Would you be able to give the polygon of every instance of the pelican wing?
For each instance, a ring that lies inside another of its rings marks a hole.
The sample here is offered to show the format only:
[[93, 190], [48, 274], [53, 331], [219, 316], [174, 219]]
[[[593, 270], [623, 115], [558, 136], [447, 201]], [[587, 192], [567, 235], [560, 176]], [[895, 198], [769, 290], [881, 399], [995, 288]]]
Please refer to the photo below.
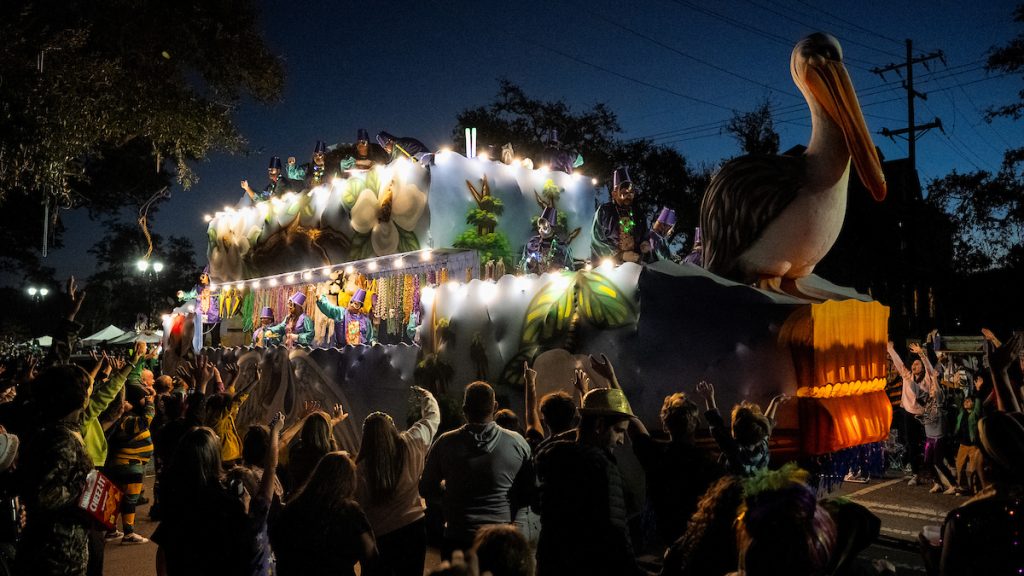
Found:
[[738, 259], [743, 252], [755, 243], [770, 223], [792, 202], [803, 183], [806, 170], [804, 157], [749, 155], [731, 160], [724, 165], [711, 181], [702, 201], [700, 218], [704, 244], [704, 267], [715, 274], [742, 282], [754, 281], [736, 267]]

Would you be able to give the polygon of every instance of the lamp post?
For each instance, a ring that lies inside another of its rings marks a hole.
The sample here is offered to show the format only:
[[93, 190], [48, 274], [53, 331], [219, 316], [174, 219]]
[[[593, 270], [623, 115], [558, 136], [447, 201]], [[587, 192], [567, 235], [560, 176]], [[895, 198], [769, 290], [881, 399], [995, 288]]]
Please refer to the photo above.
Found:
[[148, 311], [147, 320], [147, 328], [155, 323], [153, 319], [155, 314], [154, 297], [154, 281], [159, 280], [159, 275], [162, 271], [164, 267], [163, 263], [158, 261], [150, 261], [144, 258], [140, 258], [136, 263], [136, 267], [139, 273], [146, 278], [147, 286], [146, 290]]

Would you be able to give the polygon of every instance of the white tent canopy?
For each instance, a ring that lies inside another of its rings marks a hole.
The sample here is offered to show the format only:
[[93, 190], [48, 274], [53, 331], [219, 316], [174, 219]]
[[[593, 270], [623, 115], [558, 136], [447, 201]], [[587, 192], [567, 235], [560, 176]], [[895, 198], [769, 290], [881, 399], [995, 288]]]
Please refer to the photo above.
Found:
[[126, 332], [114, 339], [107, 342], [109, 344], [116, 345], [131, 344], [138, 341], [142, 341], [148, 344], [160, 343], [162, 340], [163, 332], [158, 330], [154, 332], [145, 332], [139, 333], [131, 332]]
[[34, 338], [27, 341], [22, 344], [25, 345], [36, 345], [43, 348], [50, 347], [52, 344], [52, 336], [41, 336], [43, 337]]
[[112, 324], [101, 330], [81, 340], [82, 345], [92, 345], [113, 340], [122, 336], [126, 333]]

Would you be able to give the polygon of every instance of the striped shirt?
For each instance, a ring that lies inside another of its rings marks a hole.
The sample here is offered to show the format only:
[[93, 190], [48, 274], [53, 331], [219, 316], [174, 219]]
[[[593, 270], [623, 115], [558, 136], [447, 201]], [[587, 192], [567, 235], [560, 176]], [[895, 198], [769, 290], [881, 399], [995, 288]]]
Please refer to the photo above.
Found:
[[144, 414], [140, 415], [134, 411], [128, 414], [118, 422], [116, 430], [111, 438], [111, 454], [108, 460], [108, 465], [125, 465], [133, 463], [146, 464], [151, 458], [153, 454], [153, 443], [149, 427], [155, 412], [152, 403], [147, 403]]

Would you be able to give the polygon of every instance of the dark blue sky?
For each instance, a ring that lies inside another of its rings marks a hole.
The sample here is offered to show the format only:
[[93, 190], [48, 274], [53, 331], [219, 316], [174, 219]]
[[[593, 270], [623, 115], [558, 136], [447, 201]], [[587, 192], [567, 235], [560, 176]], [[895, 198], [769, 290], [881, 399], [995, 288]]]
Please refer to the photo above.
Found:
[[[793, 0], [668, 0], [617, 1], [403, 2], [263, 2], [263, 24], [270, 47], [284, 58], [287, 75], [283, 101], [269, 108], [243, 104], [237, 115], [238, 126], [249, 141], [250, 155], [214, 155], [196, 167], [201, 180], [190, 191], [176, 187], [153, 221], [157, 233], [190, 236], [205, 263], [205, 224], [201, 217], [239, 199], [242, 177], [263, 186], [268, 155], [307, 159], [316, 139], [351, 142], [358, 127], [416, 137], [433, 146], [447, 145], [457, 112], [490, 102], [498, 88], [497, 78], [506, 77], [538, 99], [562, 99], [578, 110], [602, 101], [618, 114], [625, 138], [649, 137], [678, 149], [692, 163], [713, 163], [738, 153], [738, 145], [722, 128], [734, 110], [751, 111], [766, 95], [773, 100], [783, 149], [808, 141], [810, 126], [807, 109], [790, 78], [788, 63], [792, 45], [807, 33], [822, 30], [839, 37], [871, 131], [906, 125], [906, 94], [894, 72], [882, 79], [868, 70], [905, 59], [904, 38], [913, 38], [915, 55], [943, 49], [947, 63], [915, 68], [915, 87], [929, 98], [916, 104], [919, 124], [940, 116], [947, 133], [932, 131], [918, 141], [918, 166], [923, 182], [956, 171], [997, 170], [1004, 149], [1024, 143], [1024, 123], [999, 120], [989, 125], [981, 119], [984, 108], [1014, 101], [1024, 84], [1019, 76], [988, 75], [982, 68], [987, 50], [1006, 42], [1022, 29], [1010, 21], [1016, 1], [968, 2], [947, 0], [882, 2]], [[62, 274], [90, 275], [95, 262], [86, 252], [102, 232], [84, 213], [64, 213], [66, 248], [51, 253], [47, 263]], [[906, 142], [874, 138], [886, 158], [906, 157]]]

